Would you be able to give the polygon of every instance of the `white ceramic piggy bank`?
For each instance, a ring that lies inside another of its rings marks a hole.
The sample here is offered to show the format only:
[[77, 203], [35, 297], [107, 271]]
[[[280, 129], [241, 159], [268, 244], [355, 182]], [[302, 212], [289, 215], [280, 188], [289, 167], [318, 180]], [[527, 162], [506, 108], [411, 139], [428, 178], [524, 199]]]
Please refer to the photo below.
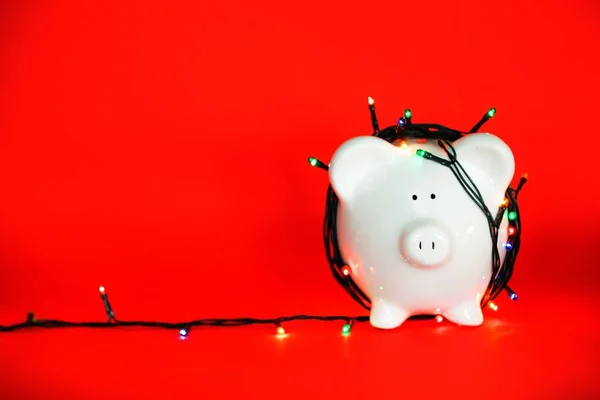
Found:
[[[343, 258], [351, 268], [352, 278], [371, 300], [370, 322], [375, 327], [385, 329], [398, 328], [410, 315], [427, 314], [441, 315], [458, 324], [474, 326], [482, 324], [483, 316], [480, 302], [491, 279], [492, 267], [492, 242], [487, 219], [481, 210], [468, 195], [450, 169], [416, 154], [418, 148], [445, 159], [449, 158], [434, 140], [407, 139], [403, 147], [372, 136], [362, 136], [347, 140], [335, 153], [329, 166], [330, 183], [339, 200], [337, 219], [338, 243]], [[495, 216], [514, 174], [514, 157], [508, 146], [495, 135], [480, 133], [465, 136], [453, 143], [457, 158], [478, 188], [489, 210]], [[505, 215], [500, 227], [497, 245], [502, 263], [505, 253], [507, 220]]]

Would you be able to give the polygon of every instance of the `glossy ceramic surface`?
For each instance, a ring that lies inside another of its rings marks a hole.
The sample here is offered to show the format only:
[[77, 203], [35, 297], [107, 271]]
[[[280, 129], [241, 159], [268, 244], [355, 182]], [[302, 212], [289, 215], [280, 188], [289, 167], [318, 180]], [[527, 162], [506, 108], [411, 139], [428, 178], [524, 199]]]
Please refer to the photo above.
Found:
[[[412, 140], [392, 144], [373, 136], [361, 136], [349, 140], [340, 146], [332, 158], [329, 171], [331, 184], [339, 198], [338, 223], [339, 246], [345, 260], [351, 268], [353, 279], [372, 301], [371, 324], [377, 328], [389, 329], [398, 327], [412, 314], [436, 314], [462, 325], [479, 325], [484, 321], [480, 301], [490, 280], [492, 242], [486, 217], [465, 191], [449, 168], [417, 155], [415, 150], [422, 149], [442, 158], [449, 158], [435, 141]], [[514, 160], [511, 150], [503, 141], [494, 135], [481, 133], [466, 136], [454, 142], [457, 158], [479, 189], [488, 208], [495, 215], [514, 174]], [[497, 244], [502, 260], [505, 254], [503, 245], [508, 237], [506, 215], [501, 225]]]

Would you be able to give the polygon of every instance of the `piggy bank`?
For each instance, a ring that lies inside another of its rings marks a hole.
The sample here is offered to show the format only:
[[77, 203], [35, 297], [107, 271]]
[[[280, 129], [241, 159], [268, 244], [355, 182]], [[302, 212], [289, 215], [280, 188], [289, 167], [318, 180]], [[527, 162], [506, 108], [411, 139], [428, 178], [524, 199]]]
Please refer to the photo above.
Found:
[[[412, 315], [440, 315], [459, 325], [476, 326], [483, 323], [481, 300], [490, 282], [492, 271], [492, 246], [498, 246], [501, 264], [504, 259], [508, 221], [505, 214], [500, 225], [497, 244], [492, 242], [488, 220], [448, 167], [417, 155], [419, 148], [447, 161], [448, 156], [435, 140], [407, 139], [401, 145], [372, 136], [359, 136], [346, 141], [334, 153], [329, 168], [330, 185], [339, 199], [337, 214], [337, 233], [340, 252], [350, 268], [353, 281], [371, 300], [370, 323], [376, 328], [391, 329], [399, 326]], [[478, 133], [464, 136], [453, 143], [457, 159], [479, 190], [487, 207], [495, 217], [514, 174], [514, 157], [509, 147], [500, 139], [492, 134]]]

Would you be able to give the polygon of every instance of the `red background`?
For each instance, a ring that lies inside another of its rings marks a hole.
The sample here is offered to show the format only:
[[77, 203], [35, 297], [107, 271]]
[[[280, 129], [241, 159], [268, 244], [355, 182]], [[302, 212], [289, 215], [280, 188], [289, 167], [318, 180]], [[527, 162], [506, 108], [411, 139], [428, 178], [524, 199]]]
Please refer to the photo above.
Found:
[[460, 394], [465, 398], [591, 398], [600, 394], [597, 378], [598, 325], [596, 288], [600, 280], [596, 255], [599, 233], [595, 116], [598, 110], [599, 8], [597, 2], [578, 0], [546, 2], [490, 1], [293, 2], [224, 0], [213, 2], [64, 2], [6, 1], [1, 4], [0, 43], [0, 325], [23, 321], [28, 310], [43, 318], [105, 320], [97, 286], [105, 284], [119, 319], [183, 320], [206, 317], [270, 317], [300, 313], [364, 314], [331, 277], [322, 247], [321, 230], [327, 174], [308, 165], [308, 155], [328, 161], [337, 146], [350, 137], [371, 133], [366, 97], [375, 97], [381, 126], [391, 125], [406, 107], [412, 108], [415, 120], [468, 129], [493, 105], [499, 112], [485, 127], [511, 145], [517, 160], [517, 177], [527, 171], [531, 179], [522, 192], [523, 244], [512, 285], [521, 297], [515, 304], [502, 295], [482, 327], [470, 329], [427, 321], [410, 322], [395, 331], [378, 331], [366, 324], [357, 325], [349, 338], [340, 337], [340, 323], [289, 323], [287, 339], [275, 339], [273, 326], [192, 330], [190, 340], [180, 341], [176, 332], [145, 330], [92, 331], [88, 330], [30, 331], [0, 334], [0, 391], [4, 398], [104, 399], [109, 398], [223, 398], [227, 395], [255, 398], [430, 398]]

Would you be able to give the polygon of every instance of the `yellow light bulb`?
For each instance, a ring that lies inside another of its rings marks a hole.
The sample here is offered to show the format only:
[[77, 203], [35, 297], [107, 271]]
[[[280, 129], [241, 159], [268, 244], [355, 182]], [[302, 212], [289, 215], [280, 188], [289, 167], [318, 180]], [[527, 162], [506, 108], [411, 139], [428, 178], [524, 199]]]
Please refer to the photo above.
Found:
[[407, 142], [405, 141], [401, 141], [400, 146], [401, 149], [406, 149], [408, 146]]
[[369, 105], [373, 105], [374, 103], [374, 99], [372, 97], [368, 97], [368, 103]]
[[436, 321], [439, 323], [443, 322], [443, 317], [439, 315], [437, 316], [436, 317]]
[[498, 310], [498, 306], [495, 303], [491, 302], [490, 301], [489, 306], [492, 310], [496, 311]]
[[276, 331], [277, 331], [278, 336], [279, 335], [284, 335], [286, 333], [284, 328], [282, 326], [278, 326]]

